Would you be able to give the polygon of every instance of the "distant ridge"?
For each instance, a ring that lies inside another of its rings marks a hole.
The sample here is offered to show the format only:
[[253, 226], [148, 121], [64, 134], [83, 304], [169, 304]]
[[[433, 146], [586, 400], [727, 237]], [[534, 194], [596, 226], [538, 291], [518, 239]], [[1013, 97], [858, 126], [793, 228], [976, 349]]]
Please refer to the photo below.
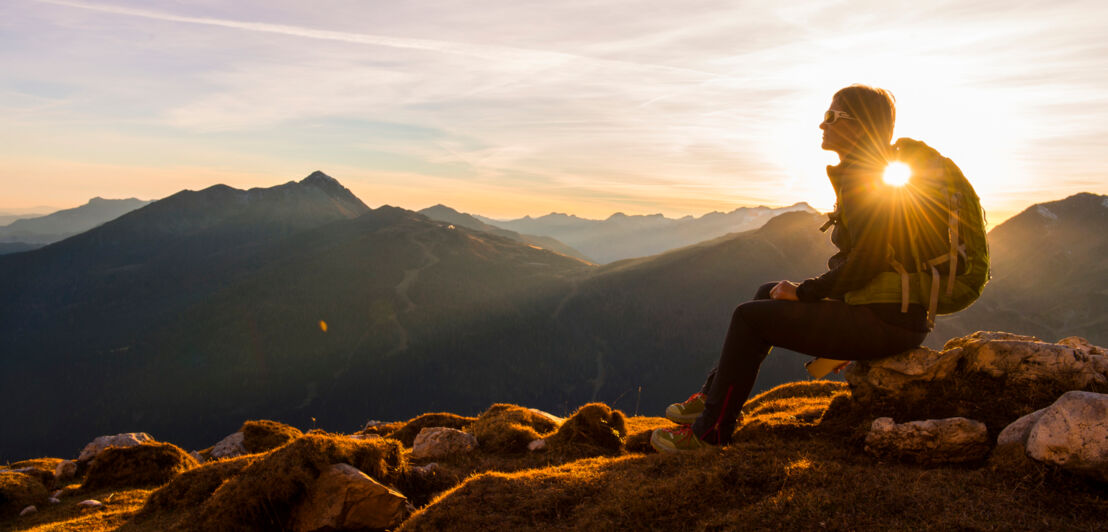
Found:
[[530, 244], [589, 262], [594, 262], [577, 250], [551, 237], [520, 234], [514, 231], [504, 229], [485, 223], [471, 215], [463, 213], [441, 204], [418, 211], [431, 219], [445, 222], [464, 227], [493, 234], [514, 240]]
[[150, 203], [134, 198], [116, 200], [95, 197], [83, 206], [58, 211], [51, 214], [34, 217], [17, 219], [6, 226], [0, 227], [0, 243], [15, 243], [32, 244], [36, 247], [58, 241], [90, 229]]
[[723, 235], [756, 229], [773, 217], [786, 212], [799, 211], [813, 213], [818, 212], [806, 203], [802, 202], [783, 208], [757, 207], [742, 207], [726, 213], [712, 212], [699, 217], [668, 218], [660, 214], [642, 215], [628, 215], [618, 211], [603, 220], [593, 220], [563, 213], [552, 213], [536, 218], [528, 216], [519, 219], [502, 221], [476, 216], [480, 221], [493, 226], [528, 234], [543, 235], [555, 238], [578, 250], [602, 264], [624, 259], [651, 255], [716, 238]]

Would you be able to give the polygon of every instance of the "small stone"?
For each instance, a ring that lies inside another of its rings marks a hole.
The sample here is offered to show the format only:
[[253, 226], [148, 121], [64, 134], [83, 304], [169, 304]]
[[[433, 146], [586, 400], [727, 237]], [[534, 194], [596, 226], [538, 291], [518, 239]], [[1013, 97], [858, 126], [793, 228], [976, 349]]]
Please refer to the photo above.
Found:
[[565, 419], [535, 408], [529, 408], [529, 410], [544, 417], [548, 419], [557, 425], [561, 425], [565, 420]]
[[1019, 445], [1026, 448], [1026, 443], [1032, 427], [1042, 416], [1046, 411], [1046, 409], [1041, 409], [1021, 417], [1003, 429], [998, 436], [997, 447], [1011, 445]]
[[440, 468], [436, 462], [432, 462], [422, 466], [415, 466], [411, 468], [413, 472], [424, 476], [432, 474]]
[[55, 481], [62, 482], [73, 478], [76, 476], [77, 468], [77, 462], [70, 460], [64, 460], [57, 465], [54, 472]]
[[545, 439], [539, 439], [531, 441], [528, 445], [528, 450], [534, 452], [545, 451], [547, 448], [547, 443]]
[[24, 516], [36, 513], [38, 510], [36, 506], [32, 505], [25, 507], [20, 513], [19, 516]]
[[372, 434], [352, 434], [347, 437], [358, 440], [374, 440], [384, 438], [380, 434], [376, 434], [370, 433]]
[[212, 450], [209, 454], [214, 459], [231, 458], [247, 454], [247, 451], [244, 445], [244, 433], [240, 432], [236, 432], [229, 435], [213, 446]]
[[50, 496], [54, 498], [58, 498], [64, 493], [63, 489], [59, 489], [54, 492], [54, 493]]
[[874, 421], [865, 439], [865, 451], [875, 456], [902, 459], [925, 464], [956, 463], [974, 461], [982, 458], [990, 451], [987, 428], [983, 423], [959, 417], [935, 420], [916, 421], [900, 424], [894, 423], [892, 419], [885, 417]]
[[92, 499], [88, 499], [77, 503], [77, 506], [82, 509], [99, 509], [104, 507], [103, 503], [97, 500]]
[[52, 504], [58, 504], [61, 502], [59, 498], [55, 497], [50, 497], [49, 499], [48, 497], [48, 502]]
[[476, 438], [471, 434], [460, 430], [442, 427], [428, 427], [422, 429], [414, 440], [411, 458], [418, 459], [430, 458], [435, 459], [472, 452], [476, 449], [478, 444]]

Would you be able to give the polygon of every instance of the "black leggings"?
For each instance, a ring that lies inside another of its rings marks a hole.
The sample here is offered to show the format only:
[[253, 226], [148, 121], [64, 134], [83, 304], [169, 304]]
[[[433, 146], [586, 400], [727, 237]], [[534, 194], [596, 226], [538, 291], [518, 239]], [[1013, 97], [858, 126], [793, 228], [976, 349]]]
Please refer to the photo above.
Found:
[[870, 308], [832, 300], [805, 302], [770, 299], [770, 289], [777, 283], [767, 283], [759, 288], [753, 300], [739, 305], [733, 313], [719, 362], [709, 375], [701, 391], [707, 395], [705, 410], [693, 425], [694, 432], [705, 441], [718, 444], [728, 444], [739, 414], [755, 382], [759, 368], [773, 345], [808, 355], [843, 360], [871, 360], [885, 357], [919, 346], [928, 334], [895, 326], [879, 319]]

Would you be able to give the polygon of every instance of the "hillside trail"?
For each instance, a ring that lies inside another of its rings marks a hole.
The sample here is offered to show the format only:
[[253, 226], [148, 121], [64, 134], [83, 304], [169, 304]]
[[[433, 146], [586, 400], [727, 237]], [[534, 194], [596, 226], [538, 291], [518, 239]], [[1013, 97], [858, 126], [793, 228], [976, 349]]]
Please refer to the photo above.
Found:
[[432, 251], [442, 238], [440, 237], [433, 242], [429, 244], [418, 239], [417, 237], [426, 234], [437, 235], [439, 228], [425, 230], [419, 233], [409, 235], [409, 241], [419, 247], [423, 255], [424, 260], [423, 264], [415, 268], [404, 270], [404, 278], [395, 286], [395, 291], [398, 298], [404, 307], [403, 312], [407, 313], [412, 311], [416, 308], [416, 304], [411, 300], [408, 294], [409, 288], [417, 281], [419, 276], [422, 271], [440, 262], [440, 260]]

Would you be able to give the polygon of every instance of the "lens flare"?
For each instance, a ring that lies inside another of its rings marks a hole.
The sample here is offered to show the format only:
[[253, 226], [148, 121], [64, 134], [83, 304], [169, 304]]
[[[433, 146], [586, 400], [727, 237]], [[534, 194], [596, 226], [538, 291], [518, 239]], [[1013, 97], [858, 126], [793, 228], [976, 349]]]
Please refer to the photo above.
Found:
[[883, 175], [883, 179], [886, 184], [893, 186], [902, 186], [906, 184], [911, 176], [911, 170], [909, 166], [903, 163], [897, 163], [895, 162], [888, 165]]

